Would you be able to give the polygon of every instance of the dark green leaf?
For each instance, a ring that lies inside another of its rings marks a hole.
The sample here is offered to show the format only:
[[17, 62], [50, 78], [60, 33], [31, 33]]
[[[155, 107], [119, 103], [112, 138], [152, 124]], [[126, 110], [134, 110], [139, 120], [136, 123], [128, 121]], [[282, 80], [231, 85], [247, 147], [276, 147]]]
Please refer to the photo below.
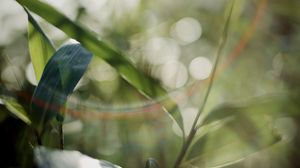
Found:
[[47, 64], [44, 70], [40, 81], [34, 92], [32, 99], [31, 109], [33, 124], [37, 126], [40, 131], [41, 131], [43, 124], [47, 122], [52, 118], [57, 115], [60, 110], [65, 103], [69, 94], [71, 94], [74, 88], [82, 76], [86, 69], [93, 55], [85, 49], [79, 44], [70, 44], [62, 47], [54, 54]]

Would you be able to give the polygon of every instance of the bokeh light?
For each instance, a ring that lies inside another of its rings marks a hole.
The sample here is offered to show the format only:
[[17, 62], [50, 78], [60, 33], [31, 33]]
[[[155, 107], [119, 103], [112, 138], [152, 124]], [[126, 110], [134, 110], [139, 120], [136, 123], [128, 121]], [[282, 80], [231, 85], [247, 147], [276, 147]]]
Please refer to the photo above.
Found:
[[15, 38], [19, 37], [21, 33], [25, 31], [27, 26], [27, 17], [23, 10], [21, 6], [16, 3], [15, 1], [3, 0], [1, 1], [0, 2], [0, 31], [0, 46], [9, 44], [14, 41]]
[[171, 35], [180, 42], [184, 44], [188, 44], [193, 42], [197, 40], [201, 37], [202, 32], [202, 28], [200, 23], [195, 19], [190, 17], [186, 17], [181, 19], [173, 25], [172, 29], [171, 30]]
[[181, 52], [180, 48], [176, 42], [176, 41], [169, 38], [155, 37], [154, 37], [147, 42], [144, 49], [144, 54], [149, 63], [157, 65], [157, 64], [161, 64], [165, 63], [169, 61], [176, 60], [179, 58]]
[[212, 64], [209, 59], [208, 59], [205, 57], [196, 57], [198, 58], [194, 58], [189, 65], [189, 71], [192, 77], [198, 80], [202, 80], [208, 78], [212, 70]]
[[161, 79], [164, 85], [165, 85], [168, 87], [173, 89], [182, 87], [187, 82], [188, 78], [188, 73], [186, 68], [181, 62], [177, 61], [170, 61], [163, 65], [161, 72]]

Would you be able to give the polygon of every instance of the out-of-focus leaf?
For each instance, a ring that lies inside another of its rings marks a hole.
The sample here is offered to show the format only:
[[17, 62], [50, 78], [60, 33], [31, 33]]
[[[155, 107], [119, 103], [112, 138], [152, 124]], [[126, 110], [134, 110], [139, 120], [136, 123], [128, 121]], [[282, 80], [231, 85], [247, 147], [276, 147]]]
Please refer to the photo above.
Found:
[[[273, 129], [268, 127], [268, 123], [256, 125], [257, 132], [253, 133], [237, 123], [240, 123], [238, 117], [224, 126], [210, 132], [204, 136], [200, 137], [192, 146], [192, 150], [187, 157], [187, 161], [183, 165], [186, 163], [194, 165], [201, 167], [221, 167], [235, 163], [241, 161], [246, 157], [254, 153], [267, 148], [271, 146], [280, 141], [279, 135], [275, 134]], [[240, 131], [235, 132], [236, 128]], [[229, 124], [235, 124], [233, 126]], [[243, 130], [243, 134], [240, 134]], [[246, 137], [244, 134], [247, 134]]]
[[31, 124], [31, 120], [29, 119], [28, 115], [22, 105], [21, 105], [15, 100], [11, 98], [5, 98], [7, 99], [3, 99], [3, 102], [6, 107], [8, 110], [10, 112], [15, 116], [24, 122], [29, 125]]
[[151, 158], [149, 158], [146, 163], [146, 164], [145, 168], [159, 168], [159, 166], [156, 160]]
[[55, 50], [51, 42], [42, 30], [31, 14], [26, 10], [28, 17], [28, 36], [29, 50], [31, 59], [34, 69], [37, 81], [39, 81], [41, 77], [44, 68], [46, 64], [53, 54], [54, 54]]
[[282, 94], [278, 94], [280, 95], [270, 95], [254, 98], [245, 102], [228, 103], [220, 106], [211, 111], [208, 116], [204, 119], [204, 125], [230, 116], [242, 115], [251, 114], [262, 115], [266, 115], [274, 117], [293, 116], [295, 116], [300, 115], [297, 110], [297, 103], [292, 101], [292, 100], [289, 95]]
[[[167, 92], [160, 85], [157, 81], [137, 69], [130, 60], [119, 51], [115, 49], [111, 46], [98, 39], [96, 35], [92, 33], [80, 25], [72, 21], [56, 10], [52, 7], [46, 4], [39, 1], [17, 0], [19, 3], [46, 20], [50, 23], [59, 28], [69, 36], [75, 39], [94, 54], [104, 60], [112, 66], [118, 71], [122, 78], [128, 82], [144, 95], [149, 98], [159, 98], [167, 96]], [[183, 121], [180, 113], [176, 103], [170, 98], [166, 98], [166, 99], [160, 103], [165, 107], [165, 109], [175, 120], [183, 131]]]
[[204, 121], [205, 125], [199, 128], [200, 134], [195, 139], [187, 157], [187, 160], [185, 164], [190, 164], [209, 167], [215, 167], [227, 165], [243, 160], [244, 158], [253, 153], [271, 146], [280, 141], [280, 135], [277, 134], [274, 127], [273, 119], [279, 117], [300, 115], [297, 112], [296, 104], [291, 101], [288, 97], [282, 95], [278, 96], [273, 96], [269, 97], [263, 97], [257, 98], [247, 103], [232, 105], [227, 105], [221, 106], [211, 112], [208, 117]]
[[44, 147], [36, 147], [34, 150], [34, 156], [36, 164], [38, 168], [121, 168], [121, 167], [104, 160], [98, 160], [85, 155], [77, 151], [57, 150], [51, 150]]
[[82, 76], [86, 69], [93, 55], [89, 52], [79, 44], [70, 44], [62, 47], [54, 54], [47, 64], [44, 70], [40, 81], [34, 92], [32, 99], [31, 110], [32, 121], [35, 126], [37, 126], [38, 130], [41, 131], [43, 124], [49, 121], [53, 117], [58, 115], [61, 108], [65, 103], [69, 94], [71, 94], [74, 88]]

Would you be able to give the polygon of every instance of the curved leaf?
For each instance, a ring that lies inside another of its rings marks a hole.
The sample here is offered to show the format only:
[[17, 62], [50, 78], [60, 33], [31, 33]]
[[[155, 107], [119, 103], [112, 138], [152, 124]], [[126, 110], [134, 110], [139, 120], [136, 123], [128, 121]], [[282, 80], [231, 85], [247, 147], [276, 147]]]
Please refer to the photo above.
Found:
[[48, 38], [44, 33], [38, 24], [34, 19], [32, 15], [25, 9], [26, 12], [28, 16], [28, 22], [29, 20], [28, 27], [28, 37], [29, 49], [30, 55], [37, 81], [39, 81], [41, 77], [44, 68], [46, 64], [53, 54], [54, 54], [55, 50], [51, 42]]
[[11, 98], [4, 98], [3, 101], [4, 104], [8, 110], [10, 112], [15, 116], [24, 122], [29, 125], [31, 124], [31, 120], [29, 119], [28, 115], [22, 105], [21, 105], [15, 100]]
[[[160, 86], [158, 82], [149, 76], [138, 70], [136, 68], [128, 58], [126, 57], [119, 51], [115, 49], [111, 46], [98, 39], [96, 35], [92, 33], [85, 28], [69, 19], [59, 12], [52, 7], [46, 4], [39, 1], [17, 0], [19, 3], [35, 13], [66, 33], [70, 37], [75, 39], [94, 54], [104, 60], [116, 69], [122, 77], [124, 79], [128, 82], [144, 95], [149, 98], [159, 98], [167, 96], [167, 92]], [[182, 118], [176, 103], [170, 98], [166, 98], [166, 100], [161, 102], [167, 111], [175, 120], [183, 131], [183, 123]]]
[[93, 55], [85, 49], [79, 44], [70, 44], [62, 47], [54, 54], [47, 64], [44, 70], [40, 81], [34, 92], [32, 99], [31, 109], [32, 117], [33, 124], [37, 126], [40, 132], [42, 130], [43, 124], [49, 121], [53, 117], [57, 115], [61, 108], [65, 103], [69, 94], [71, 94], [74, 88], [82, 76], [86, 69]]

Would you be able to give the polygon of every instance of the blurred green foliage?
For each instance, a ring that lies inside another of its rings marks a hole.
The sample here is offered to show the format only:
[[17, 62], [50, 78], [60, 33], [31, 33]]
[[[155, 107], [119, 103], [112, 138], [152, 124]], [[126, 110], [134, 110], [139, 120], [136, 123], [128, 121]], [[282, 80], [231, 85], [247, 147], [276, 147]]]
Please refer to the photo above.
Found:
[[[182, 135], [178, 127], [165, 111], [164, 106], [180, 123], [179, 110], [183, 120], [182, 127], [188, 133], [196, 113], [203, 104], [203, 98], [208, 87], [209, 78], [224, 26], [224, 17], [228, 11], [228, 5], [233, 1], [209, 0], [155, 0], [151, 1], [135, 0], [103, 0], [99, 1], [85, 0], [72, 1], [68, 0], [59, 1], [43, 0], [66, 16], [51, 12], [45, 4], [38, 7], [39, 1], [34, 2], [19, 0], [43, 18], [33, 15], [36, 22], [53, 43], [54, 46], [60, 46], [72, 38], [80, 42], [95, 54], [86, 72], [67, 101], [63, 128], [66, 149], [77, 150], [95, 158], [107, 160], [123, 167], [145, 167], [148, 158], [154, 158], [161, 167], [172, 167], [181, 149]], [[235, 1], [231, 21], [229, 25], [228, 37], [206, 105], [200, 119], [197, 133], [182, 163], [182, 167], [273, 167], [299, 167], [298, 159], [300, 155], [298, 148], [300, 140], [299, 134], [300, 84], [299, 50], [300, 37], [299, 12], [300, 2], [293, 0], [282, 1], [278, 0], [241, 0]], [[26, 12], [15, 2], [2, 1], [0, 5], [1, 10], [0, 59], [1, 76], [0, 81], [0, 108], [1, 152], [0, 167], [31, 167], [32, 147], [36, 145], [35, 133], [26, 116], [30, 110], [30, 101], [41, 72], [33, 73], [45, 65], [35, 63], [34, 58], [46, 60], [43, 34], [36, 33], [35, 43], [42, 46], [33, 48], [27, 47], [32, 41], [27, 41], [27, 36], [31, 37], [32, 27], [26, 30], [27, 24], [17, 20], [27, 20]], [[57, 147], [59, 137], [57, 123], [53, 122], [49, 127], [49, 131], [43, 138], [44, 146]], [[156, 167], [156, 163], [150, 161], [146, 165]], [[176, 113], [171, 113], [176, 103]], [[204, 59], [209, 63], [199, 62]], [[36, 68], [33, 72], [32, 65]], [[13, 99], [13, 104], [8, 102]]]

